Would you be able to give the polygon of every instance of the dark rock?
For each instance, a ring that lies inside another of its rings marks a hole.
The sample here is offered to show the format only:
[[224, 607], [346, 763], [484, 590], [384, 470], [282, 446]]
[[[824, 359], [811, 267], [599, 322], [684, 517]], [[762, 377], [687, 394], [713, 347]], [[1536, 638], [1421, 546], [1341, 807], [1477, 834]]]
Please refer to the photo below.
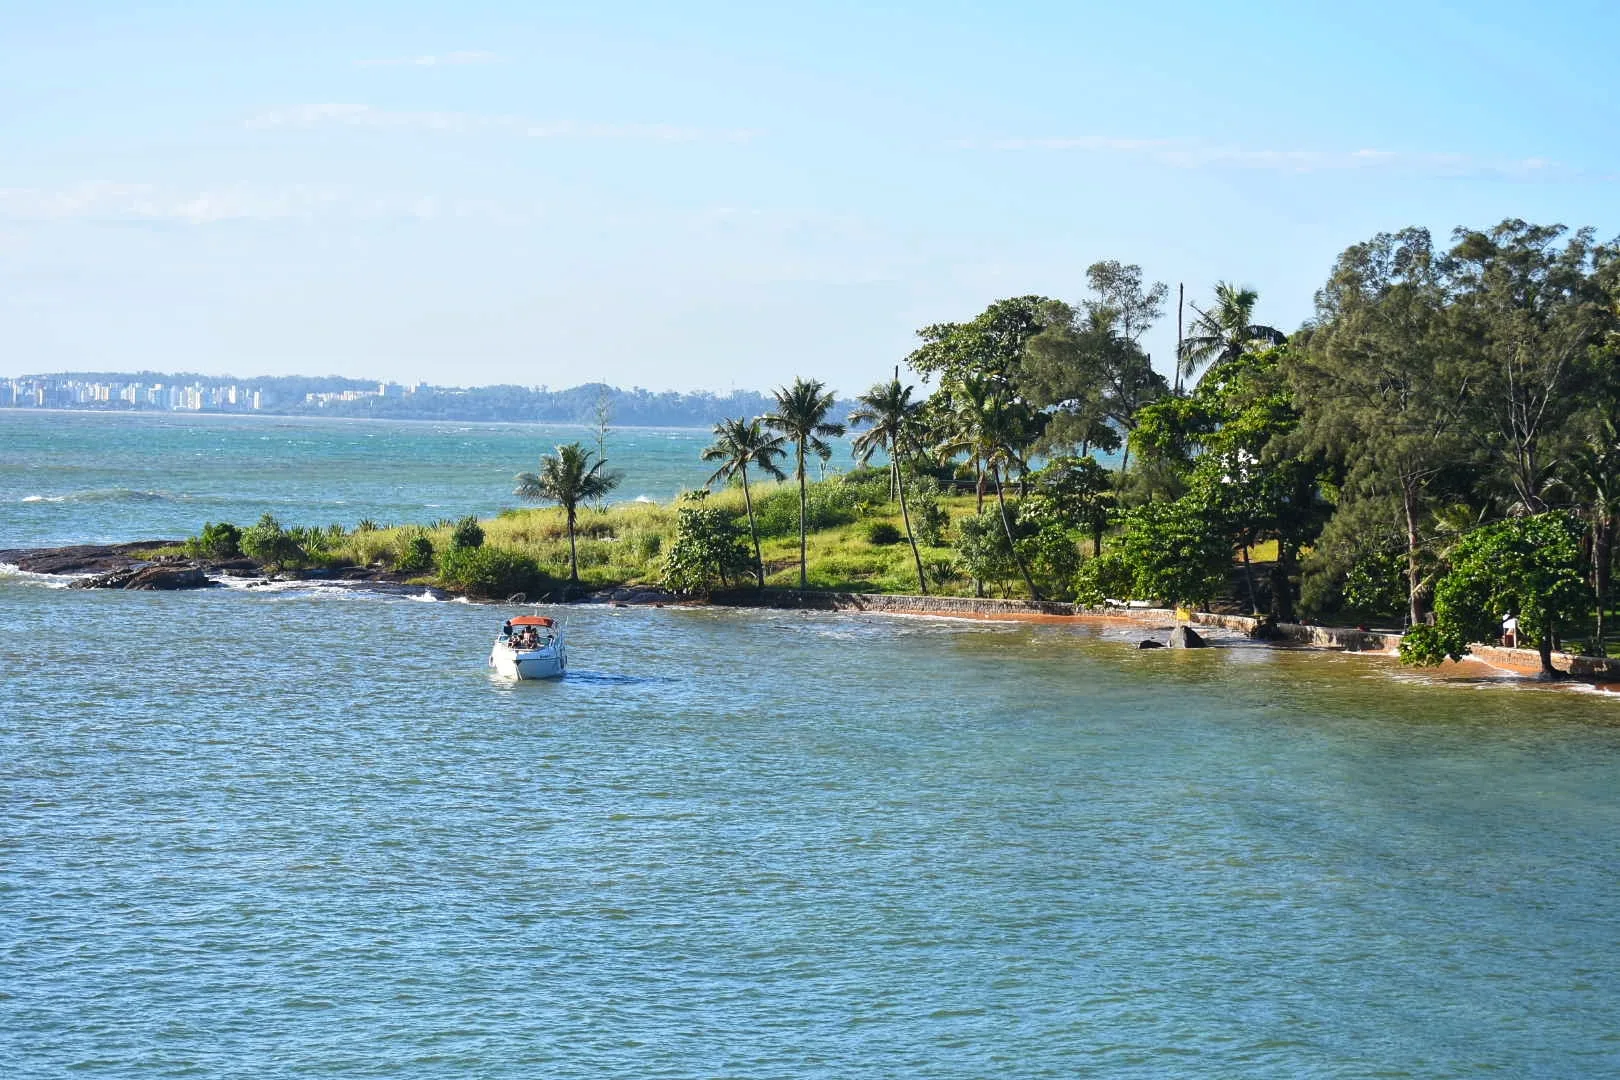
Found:
[[1145, 639], [1138, 642], [1136, 647], [1140, 650], [1156, 649], [1165, 648], [1164, 644], [1156, 640], [1150, 639]]
[[1258, 621], [1248, 634], [1251, 639], [1263, 641], [1275, 641], [1282, 638], [1282, 634], [1274, 617], [1269, 616]]
[[204, 570], [196, 566], [153, 565], [118, 571], [74, 581], [69, 588], [90, 588], [153, 591], [165, 591], [201, 588], [211, 584]]
[[1169, 647], [1190, 649], [1207, 647], [1207, 643], [1204, 639], [1188, 626], [1182, 625], [1173, 629], [1169, 637]]
[[146, 564], [143, 553], [160, 547], [176, 545], [178, 541], [162, 540], [149, 540], [122, 544], [102, 545], [76, 545], [44, 549], [24, 549], [0, 551], [0, 563], [12, 564], [27, 572], [45, 574], [101, 574], [132, 569]]
[[584, 597], [584, 603], [608, 603], [618, 606], [645, 604], [661, 605], [678, 601], [678, 597], [662, 589], [650, 586], [627, 586], [623, 587], [601, 590]]

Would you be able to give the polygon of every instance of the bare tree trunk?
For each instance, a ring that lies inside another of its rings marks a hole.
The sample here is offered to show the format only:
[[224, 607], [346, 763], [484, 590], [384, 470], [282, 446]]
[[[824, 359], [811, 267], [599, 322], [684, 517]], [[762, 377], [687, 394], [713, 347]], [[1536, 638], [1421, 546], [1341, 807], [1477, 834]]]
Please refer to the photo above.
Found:
[[1001, 517], [1012, 556], [1034, 600], [1038, 601], [1042, 598], [1016, 545], [1004, 498], [1003, 487], [998, 469], [991, 467], [991, 473], [995, 487]]
[[1292, 575], [1296, 559], [1293, 546], [1278, 538], [1278, 557], [1272, 572], [1271, 597], [1271, 613], [1278, 622], [1293, 622], [1295, 617], [1292, 593]]
[[574, 507], [569, 505], [566, 510], [566, 520], [570, 549], [570, 579], [572, 584], [578, 584], [576, 536], [575, 535], [576, 519]]
[[1425, 613], [1420, 596], [1420, 583], [1419, 550], [1421, 540], [1417, 527], [1417, 493], [1415, 483], [1409, 479], [1403, 479], [1403, 506], [1407, 530], [1408, 560], [1407, 574], [1409, 585], [1409, 625], [1415, 627], [1423, 624]]
[[757, 577], [759, 589], [763, 591], [765, 587], [765, 575], [762, 556], [751, 498], [745, 464], [741, 470], [741, 477], [752, 542], [755, 550]]
[[1174, 359], [1174, 384], [1173, 395], [1179, 397], [1181, 393], [1182, 373], [1183, 325], [1184, 291], [1184, 283], [1178, 283], [1177, 336], [1177, 344]]
[[1595, 514], [1593, 534], [1593, 576], [1596, 605], [1596, 633], [1593, 648], [1594, 655], [1607, 656], [1604, 638], [1606, 629], [1605, 610], [1610, 589], [1611, 567], [1616, 520]]
[[1541, 676], [1545, 678], [1557, 678], [1561, 675], [1554, 667], [1551, 660], [1551, 656], [1554, 634], [1554, 627], [1550, 617], [1542, 627], [1538, 647], [1538, 654], [1540, 662]]
[[916, 540], [911, 525], [903, 484], [899, 488], [899, 500], [907, 536], [913, 555], [921, 595], [927, 596], [927, 588]]
[[804, 454], [804, 447], [802, 441], [799, 445], [797, 458], [800, 500], [799, 530], [800, 534], [800, 590], [807, 589], [807, 544], [806, 535], [807, 501]]
[[1246, 586], [1250, 602], [1250, 614], [1257, 614], [1259, 610], [1257, 598], [1255, 591], [1250, 558], [1250, 549], [1246, 543], [1242, 549], [1242, 561]]

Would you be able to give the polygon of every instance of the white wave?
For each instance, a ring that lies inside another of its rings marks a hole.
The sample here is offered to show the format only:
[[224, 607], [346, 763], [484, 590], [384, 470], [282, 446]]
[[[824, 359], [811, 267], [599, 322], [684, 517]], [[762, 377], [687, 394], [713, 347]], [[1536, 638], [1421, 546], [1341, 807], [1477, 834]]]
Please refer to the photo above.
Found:
[[429, 590], [425, 590], [420, 594], [409, 597], [412, 601], [434, 603], [443, 602]]
[[638, 495], [633, 501], [637, 503], [653, 504], [657, 501], [645, 495]]
[[83, 574], [64, 575], [60, 574], [45, 574], [23, 570], [15, 564], [0, 563], [0, 577], [13, 578], [31, 584], [54, 589], [65, 589], [74, 581], [91, 575]]
[[24, 503], [36, 503], [41, 502], [58, 503], [67, 502], [68, 496], [58, 496], [28, 495], [19, 500]]

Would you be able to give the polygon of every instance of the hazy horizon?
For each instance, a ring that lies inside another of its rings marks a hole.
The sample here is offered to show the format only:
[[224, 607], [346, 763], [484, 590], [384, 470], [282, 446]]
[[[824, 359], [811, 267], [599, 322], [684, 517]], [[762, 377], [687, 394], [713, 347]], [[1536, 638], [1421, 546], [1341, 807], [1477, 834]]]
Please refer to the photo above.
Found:
[[1490, 226], [1507, 217], [1620, 232], [1620, 147], [1591, 133], [1620, 127], [1620, 75], [1571, 54], [1620, 36], [1620, 8], [1577, 0], [1540, 7], [1377, 3], [1336, 11], [1253, 3], [1242, 14], [1181, 0], [1150, 9], [1029, 2], [993, 8], [831, 2], [786, 11], [699, 0], [676, 9], [637, 0], [612, 10], [504, 2], [143, 8], [92, 0], [9, 11], [0, 88], [0, 376], [75, 370], [179, 370], [235, 379], [308, 373], [461, 386], [604, 383], [689, 393], [777, 387], [802, 374], [851, 395], [888, 376], [928, 323], [969, 319], [996, 298], [1030, 293], [1079, 300], [1087, 264], [1116, 258], [1171, 286], [1170, 309], [1144, 342], [1164, 372], [1175, 342], [1175, 285], [1202, 306], [1218, 279], [1258, 288], [1257, 318], [1288, 332], [1299, 327], [1338, 252], [1383, 230]]

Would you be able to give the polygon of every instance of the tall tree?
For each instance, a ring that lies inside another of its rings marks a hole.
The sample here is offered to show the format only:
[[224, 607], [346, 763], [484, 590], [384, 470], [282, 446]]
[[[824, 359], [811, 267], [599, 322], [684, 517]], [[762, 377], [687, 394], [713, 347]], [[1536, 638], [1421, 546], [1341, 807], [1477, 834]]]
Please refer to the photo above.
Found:
[[1405, 540], [1409, 622], [1416, 627], [1427, 619], [1431, 600], [1424, 587], [1423, 555], [1427, 522], [1438, 500], [1437, 481], [1468, 460], [1467, 448], [1458, 432], [1458, 414], [1467, 385], [1453, 362], [1457, 351], [1446, 309], [1446, 283], [1427, 230], [1415, 228], [1377, 236], [1342, 253], [1327, 284], [1316, 295], [1316, 316], [1303, 333], [1297, 360], [1289, 369], [1306, 445], [1338, 458], [1345, 470], [1339, 513], [1354, 513], [1355, 504], [1366, 499], [1396, 508]]
[[826, 390], [820, 381], [797, 378], [790, 387], [780, 388], [774, 392], [777, 404], [776, 411], [761, 418], [766, 425], [794, 442], [795, 472], [799, 484], [800, 588], [807, 588], [807, 544], [806, 531], [807, 511], [806, 454], [813, 454], [824, 462], [831, 457], [831, 447], [824, 439], [843, 435], [845, 426], [826, 421], [835, 401], [834, 393]]
[[1598, 420], [1596, 428], [1568, 457], [1567, 484], [1574, 494], [1577, 509], [1587, 524], [1592, 587], [1596, 616], [1596, 629], [1592, 646], [1593, 655], [1606, 655], [1605, 632], [1605, 611], [1608, 601], [1617, 534], [1620, 530], [1620, 423], [1612, 409]]
[[1287, 336], [1274, 327], [1254, 322], [1253, 315], [1259, 294], [1253, 289], [1239, 287], [1228, 282], [1218, 282], [1214, 289], [1216, 303], [1207, 311], [1192, 306], [1196, 315], [1191, 334], [1183, 338], [1178, 363], [1178, 382], [1189, 381], [1202, 368], [1215, 361], [1232, 359], [1255, 347], [1282, 344]]
[[543, 455], [538, 473], [522, 473], [517, 476], [518, 485], [514, 493], [520, 497], [555, 502], [564, 509], [570, 550], [570, 581], [578, 584], [576, 535], [577, 509], [581, 502], [603, 497], [617, 486], [621, 479], [620, 474], [602, 471], [606, 464], [605, 460], [592, 461], [593, 454], [578, 442], [557, 446], [555, 455]]
[[735, 477], [741, 480], [755, 560], [759, 589], [765, 589], [765, 574], [748, 477], [748, 467], [752, 465], [776, 480], [785, 479], [785, 474], [776, 463], [776, 459], [786, 456], [782, 436], [767, 434], [760, 419], [728, 418], [714, 426], [715, 442], [701, 452], [701, 460], [721, 463], [719, 469], [705, 481], [708, 486]]
[[868, 429], [855, 436], [853, 448], [858, 460], [865, 464], [880, 450], [887, 452], [893, 482], [898, 495], [907, 537], [912, 551], [921, 595], [927, 595], [927, 586], [906, 500], [902, 463], [917, 447], [919, 404], [911, 402], [912, 386], [902, 386], [898, 378], [876, 384], [866, 393], [858, 398], [859, 406], [848, 416], [851, 427], [866, 425]]
[[1116, 260], [1104, 260], [1092, 264], [1086, 271], [1087, 280], [1094, 296], [1081, 303], [1088, 313], [1099, 314], [1107, 312], [1111, 317], [1108, 321], [1117, 328], [1119, 335], [1132, 344], [1139, 343], [1142, 337], [1163, 314], [1168, 291], [1167, 285], [1160, 281], [1145, 286], [1141, 267], [1135, 264], [1123, 264]]
[[1525, 513], [1546, 510], [1543, 492], [1569, 430], [1566, 421], [1582, 406], [1593, 384], [1592, 349], [1617, 327], [1615, 307], [1595, 272], [1603, 250], [1594, 244], [1592, 229], [1576, 230], [1561, 247], [1564, 226], [1537, 226], [1510, 219], [1487, 231], [1458, 229], [1450, 256], [1452, 311], [1458, 325], [1457, 338], [1467, 367], [1468, 393], [1463, 403], [1468, 433], [1495, 459]]

